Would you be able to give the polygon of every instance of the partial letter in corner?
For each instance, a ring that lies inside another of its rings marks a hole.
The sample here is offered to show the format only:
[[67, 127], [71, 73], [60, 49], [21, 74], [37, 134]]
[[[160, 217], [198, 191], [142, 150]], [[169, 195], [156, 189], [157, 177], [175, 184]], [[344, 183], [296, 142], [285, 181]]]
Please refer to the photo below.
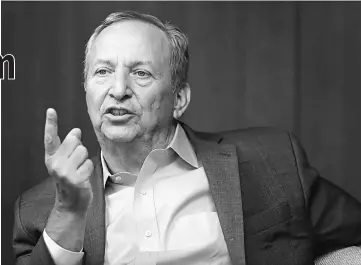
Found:
[[8, 72], [7, 79], [10, 80], [15, 80], [15, 57], [11, 54], [7, 54], [4, 56], [0, 55], [1, 64], [0, 75], [0, 79], [3, 80], [4, 80], [4, 74], [5, 66], [7, 66], [7, 74]]

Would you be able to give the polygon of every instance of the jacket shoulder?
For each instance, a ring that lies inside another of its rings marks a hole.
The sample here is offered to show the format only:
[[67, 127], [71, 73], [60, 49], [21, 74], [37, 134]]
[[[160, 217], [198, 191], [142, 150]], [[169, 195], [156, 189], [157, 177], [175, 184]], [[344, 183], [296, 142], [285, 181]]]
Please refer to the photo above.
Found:
[[38, 184], [31, 188], [27, 190], [18, 198], [20, 205], [20, 207], [28, 205], [46, 205], [51, 204], [53, 203], [52, 199], [54, 198], [55, 194], [55, 190], [54, 183], [51, 177], [49, 177], [44, 180]]
[[[22, 195], [18, 197], [17, 202], [17, 206], [22, 210], [29, 208], [41, 211], [42, 208], [47, 207], [53, 207], [54, 202], [55, 198], [55, 185], [54, 181], [52, 177], [48, 176], [47, 178], [38, 184], [28, 190], [25, 191]], [[99, 160], [99, 156], [95, 156], [91, 158], [93, 164], [100, 163], [96, 161]]]
[[53, 181], [50, 177], [38, 184], [32, 188], [26, 191], [20, 196], [18, 198], [15, 203], [15, 223], [14, 230], [21, 228], [26, 231], [26, 232], [33, 240], [37, 240], [40, 236], [46, 224], [49, 215], [54, 203], [55, 194], [55, 190]]
[[228, 131], [223, 131], [219, 133], [223, 138], [224, 143], [233, 143], [237, 144], [239, 141], [244, 143], [249, 142], [257, 142], [263, 145], [270, 145], [275, 144], [279, 146], [281, 143], [286, 144], [287, 147], [290, 147], [291, 139], [294, 137], [293, 134], [285, 130], [280, 129], [275, 127], [251, 127], [249, 128], [232, 130]]

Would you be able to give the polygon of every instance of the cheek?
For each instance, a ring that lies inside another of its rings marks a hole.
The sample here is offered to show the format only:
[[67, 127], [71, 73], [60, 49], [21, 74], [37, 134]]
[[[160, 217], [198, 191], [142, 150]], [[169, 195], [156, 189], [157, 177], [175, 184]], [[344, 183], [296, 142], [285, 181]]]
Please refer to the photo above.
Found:
[[163, 91], [162, 93], [148, 93], [142, 96], [140, 101], [139, 102], [142, 108], [143, 114], [146, 118], [154, 120], [155, 119], [159, 119], [165, 116], [172, 116], [172, 94], [167, 91]]
[[92, 87], [88, 89], [86, 93], [86, 98], [87, 106], [89, 114], [91, 114], [93, 117], [96, 113], [98, 117], [100, 114], [100, 110], [105, 98], [106, 94], [107, 94], [107, 90], [99, 88], [100, 89], [94, 88], [96, 87]]
[[96, 109], [98, 104], [97, 105], [98, 100], [97, 102], [97, 97], [90, 91], [89, 90], [86, 94], [86, 99], [87, 103], [88, 111], [89, 112], [93, 113]]

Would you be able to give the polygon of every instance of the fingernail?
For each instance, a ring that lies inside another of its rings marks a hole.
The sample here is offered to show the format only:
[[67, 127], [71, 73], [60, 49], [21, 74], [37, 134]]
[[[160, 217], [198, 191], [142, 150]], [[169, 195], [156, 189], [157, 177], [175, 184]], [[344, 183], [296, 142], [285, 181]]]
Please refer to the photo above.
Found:
[[49, 117], [53, 117], [54, 115], [54, 110], [50, 108], [47, 110], [47, 116]]

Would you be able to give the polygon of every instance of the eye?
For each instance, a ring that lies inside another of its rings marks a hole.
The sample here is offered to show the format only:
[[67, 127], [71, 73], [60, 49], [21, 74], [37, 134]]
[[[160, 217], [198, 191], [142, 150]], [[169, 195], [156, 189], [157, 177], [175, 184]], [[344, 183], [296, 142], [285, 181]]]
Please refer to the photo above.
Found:
[[142, 70], [138, 70], [133, 73], [136, 77], [141, 78], [148, 78], [152, 75], [150, 73]]
[[98, 69], [95, 73], [96, 75], [103, 76], [108, 75], [106, 74], [110, 73], [110, 71], [106, 69], [102, 68], [104, 69]]

